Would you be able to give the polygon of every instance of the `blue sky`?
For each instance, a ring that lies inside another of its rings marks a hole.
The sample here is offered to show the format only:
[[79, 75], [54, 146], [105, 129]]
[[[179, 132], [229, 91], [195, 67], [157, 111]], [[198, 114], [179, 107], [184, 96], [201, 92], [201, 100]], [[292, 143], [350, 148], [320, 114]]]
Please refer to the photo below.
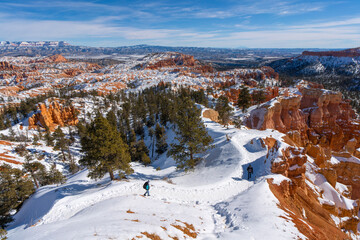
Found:
[[19, 1], [15, 0], [0, 0], [0, 40], [20, 41], [25, 40], [64, 40], [76, 45], [99, 46], [118, 46], [144, 44], [174, 46], [218, 47], [283, 48], [348, 48], [360, 46], [360, 0], [333, 1], [329, 0], [310, 1], [288, 0], [209, 0], [203, 1], [197, 0], [187, 1], [162, 0], [152, 1], [135, 0], [129, 1], [120, 0], [96, 1], [52, 0]]

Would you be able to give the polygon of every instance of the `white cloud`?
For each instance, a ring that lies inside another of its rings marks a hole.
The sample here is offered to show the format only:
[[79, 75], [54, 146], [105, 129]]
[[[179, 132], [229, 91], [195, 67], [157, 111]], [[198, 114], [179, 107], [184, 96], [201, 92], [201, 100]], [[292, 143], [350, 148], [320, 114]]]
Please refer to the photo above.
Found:
[[197, 39], [214, 37], [216, 34], [206, 33], [204, 34], [195, 32], [188, 30], [166, 29], [146, 29], [130, 27], [113, 26], [110, 24], [99, 21], [91, 21], [87, 22], [75, 21], [50, 21], [28, 20], [8, 20], [6, 24], [0, 24], [0, 38], [13, 41], [18, 40], [46, 40], [85, 38], [92, 38], [96, 39], [107, 38], [115, 38], [129, 40], [170, 39], [173, 41], [177, 41], [186, 38], [199, 38]]
[[341, 26], [356, 25], [360, 25], [360, 17], [355, 17], [357, 18], [350, 18], [345, 20], [335, 21], [330, 21], [318, 23], [308, 24], [296, 26], [292, 26], [292, 28], [319, 28], [336, 27]]

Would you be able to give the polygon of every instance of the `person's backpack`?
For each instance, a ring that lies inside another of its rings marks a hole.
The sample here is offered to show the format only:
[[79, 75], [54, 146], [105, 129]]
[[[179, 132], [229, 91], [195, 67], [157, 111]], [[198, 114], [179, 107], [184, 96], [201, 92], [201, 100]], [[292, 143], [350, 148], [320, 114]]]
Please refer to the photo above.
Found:
[[145, 182], [143, 186], [143, 188], [147, 190], [148, 188], [148, 182]]

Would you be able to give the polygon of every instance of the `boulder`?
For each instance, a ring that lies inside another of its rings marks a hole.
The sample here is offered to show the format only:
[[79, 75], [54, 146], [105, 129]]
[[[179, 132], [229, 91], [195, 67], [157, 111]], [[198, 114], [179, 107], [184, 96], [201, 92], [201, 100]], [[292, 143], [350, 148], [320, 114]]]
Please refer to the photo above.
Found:
[[218, 123], [219, 121], [219, 113], [215, 110], [211, 109], [207, 109], [202, 112], [204, 113], [202, 113], [204, 118], [207, 118], [213, 121]]

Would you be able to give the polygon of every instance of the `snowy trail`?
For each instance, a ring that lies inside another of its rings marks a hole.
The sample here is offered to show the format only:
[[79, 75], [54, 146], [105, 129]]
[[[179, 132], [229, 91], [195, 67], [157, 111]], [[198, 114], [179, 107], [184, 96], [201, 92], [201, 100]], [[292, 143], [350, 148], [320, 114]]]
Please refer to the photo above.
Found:
[[[264, 149], [255, 149], [254, 153], [249, 153], [244, 146], [249, 142], [248, 138], [244, 136], [244, 132], [239, 133], [238, 129], [225, 129], [218, 125], [211, 122], [207, 122], [215, 141], [217, 141], [217, 145], [221, 145], [221, 141], [225, 144], [220, 153], [219, 157], [223, 159], [231, 157], [232, 161], [236, 160], [235, 164], [231, 165], [231, 171], [223, 173], [219, 172], [222, 180], [212, 184], [189, 186], [185, 186], [177, 184], [177, 179], [181, 183], [187, 183], [189, 176], [192, 183], [194, 181], [191, 173], [182, 177], [174, 178], [175, 184], [170, 184], [163, 180], [151, 180], [151, 198], [171, 202], [186, 204], [199, 204], [212, 205], [233, 197], [246, 190], [254, 184], [252, 181], [242, 180], [241, 177], [243, 174], [242, 166], [255, 158], [249, 155], [261, 155], [265, 154]], [[40, 220], [39, 224], [45, 224], [70, 218], [87, 207], [108, 199], [131, 195], [138, 195], [143, 194], [143, 180], [134, 179], [130, 179], [130, 182], [111, 183], [95, 190], [91, 190], [86, 194], [70, 196], [65, 197], [57, 201], [49, 212]], [[137, 166], [136, 172], [145, 175], [155, 175], [157, 171], [145, 167]], [[228, 133], [232, 139], [228, 143], [224, 137], [224, 132]], [[206, 180], [208, 177], [208, 169], [206, 169]], [[222, 171], [217, 166], [216, 171]], [[237, 155], [237, 159], [232, 158]], [[226, 174], [229, 176], [222, 177]]]
[[[84, 218], [88, 221], [88, 214], [94, 215], [94, 209], [107, 209], [111, 212], [117, 208], [138, 209], [143, 215], [141, 219], [146, 215], [150, 215], [149, 210], [153, 215], [160, 214], [169, 215], [158, 210], [159, 206], [172, 208], [171, 213], [179, 211], [172, 221], [182, 216], [191, 221], [198, 219], [196, 224], [200, 226], [204, 224], [203, 228], [199, 229], [201, 239], [211, 239], [222, 236], [223, 232], [232, 224], [231, 217], [223, 206], [228, 206], [227, 201], [238, 198], [240, 194], [248, 191], [259, 182], [263, 182], [261, 177], [267, 173], [266, 166], [264, 160], [267, 150], [260, 143], [259, 138], [279, 134], [269, 131], [243, 130], [232, 128], [226, 129], [219, 125], [204, 119], [210, 135], [213, 137], [216, 147], [205, 156], [205, 161], [199, 165], [195, 171], [187, 173], [176, 172], [174, 168], [168, 168], [158, 171], [153, 167], [145, 167], [138, 164], [133, 165], [135, 172], [126, 181], [110, 182], [108, 178], [97, 181], [91, 180], [86, 177], [87, 171], [83, 171], [74, 176], [64, 185], [58, 187], [50, 186], [42, 188], [26, 203], [11, 226], [15, 231], [9, 231], [9, 239], [21, 239], [16, 237], [16, 229], [24, 229], [32, 232], [34, 228], [28, 228], [35, 225], [36, 228], [56, 230], [61, 223], [76, 222]], [[249, 163], [253, 164], [258, 181], [253, 178], [249, 181], [245, 179], [246, 168]], [[144, 190], [142, 188], [145, 179], [150, 179], [150, 197], [143, 197]], [[139, 209], [140, 205], [151, 203], [155, 205], [149, 209]], [[113, 218], [121, 221], [127, 220], [122, 214]], [[187, 217], [182, 213], [196, 209], [197, 213], [188, 212]], [[166, 181], [163, 177], [168, 177], [173, 183]], [[226, 141], [226, 135], [230, 136], [230, 141]], [[44, 237], [39, 235], [38, 239], [47, 239]], [[37, 213], [31, 210], [37, 208]], [[129, 199], [130, 203], [123, 199]], [[151, 221], [159, 221], [158, 218]]]

